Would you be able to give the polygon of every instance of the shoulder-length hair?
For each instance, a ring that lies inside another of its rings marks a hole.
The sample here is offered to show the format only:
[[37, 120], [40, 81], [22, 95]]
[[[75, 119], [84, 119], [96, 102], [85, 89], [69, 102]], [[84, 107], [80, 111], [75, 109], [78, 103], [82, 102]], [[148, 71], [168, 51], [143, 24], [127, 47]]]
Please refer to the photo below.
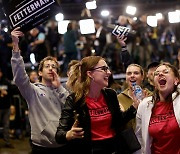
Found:
[[[169, 63], [165, 62], [164, 62], [160, 64], [159, 64], [156, 69], [160, 66], [164, 65], [172, 70], [173, 73], [175, 77], [177, 77], [179, 79], [179, 83], [178, 82], [176, 86], [175, 84], [174, 87], [173, 92], [168, 95], [166, 99], [168, 103], [169, 102], [172, 102], [180, 93], [180, 91], [178, 89], [178, 85], [180, 83], [180, 75], [177, 68]], [[155, 105], [159, 100], [160, 102], [159, 92], [156, 88], [153, 93], [154, 93], [154, 94], [152, 98], [152, 101]], [[172, 94], [173, 93], [175, 92], [176, 92], [175, 98], [174, 96], [172, 99]]]

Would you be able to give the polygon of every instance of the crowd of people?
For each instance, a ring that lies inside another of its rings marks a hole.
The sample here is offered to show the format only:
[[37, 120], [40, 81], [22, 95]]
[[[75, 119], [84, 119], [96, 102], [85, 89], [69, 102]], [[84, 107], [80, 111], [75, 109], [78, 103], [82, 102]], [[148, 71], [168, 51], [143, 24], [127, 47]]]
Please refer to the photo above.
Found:
[[[107, 62], [113, 73], [124, 73], [126, 69], [122, 63], [121, 50], [121, 46], [117, 40], [115, 36], [112, 35], [112, 28], [109, 28], [109, 25], [118, 25], [130, 28], [130, 32], [126, 40], [127, 48], [130, 54], [130, 57], [134, 63], [138, 64], [144, 68], [147, 68], [148, 64], [154, 61], [166, 61], [178, 67], [179, 67], [178, 55], [179, 51], [179, 41], [178, 24], [172, 24], [168, 23], [167, 19], [158, 20], [158, 24], [157, 27], [150, 27], [147, 23], [147, 15], [143, 15], [135, 21], [129, 17], [122, 15], [120, 15], [118, 19], [107, 19], [111, 21], [100, 20], [96, 19], [94, 20], [96, 32], [91, 34], [84, 35], [80, 33], [79, 25], [77, 21], [71, 21], [68, 25], [66, 34], [59, 34], [58, 29], [58, 22], [52, 19], [45, 23], [33, 29], [26, 33], [24, 37], [20, 41], [20, 46], [22, 54], [24, 58], [25, 63], [30, 63], [30, 66], [34, 66], [37, 70], [37, 65], [41, 59], [47, 56], [52, 56], [56, 58], [61, 64], [61, 76], [67, 76], [67, 68], [68, 64], [72, 59], [79, 60], [87, 56], [93, 55], [97, 55], [101, 56], [106, 59]], [[4, 28], [7, 28], [7, 23], [5, 21], [0, 24], [1, 25], [0, 32], [0, 64], [5, 75], [12, 81], [12, 77], [9, 60], [11, 56], [12, 42], [9, 31], [5, 33]], [[30, 55], [34, 54], [35, 60], [33, 64]]]
[[[178, 39], [175, 39], [175, 34], [170, 27], [163, 27], [162, 21], [157, 29], [149, 27], [146, 23], [146, 16], [143, 15], [138, 26], [125, 16], [119, 16], [118, 25], [131, 27], [131, 31], [127, 37], [118, 38], [112, 35], [109, 43], [107, 37], [108, 31], [101, 22], [95, 20], [96, 34], [85, 37], [79, 34], [75, 23], [70, 22], [66, 33], [62, 36], [56, 32], [54, 20], [49, 23], [50, 27], [46, 29], [41, 26], [35, 28], [25, 34], [20, 31], [20, 27], [14, 28], [9, 36], [7, 49], [12, 51], [10, 60], [13, 80], [22, 97], [27, 104], [27, 108], [24, 112], [26, 119], [26, 125], [29, 129], [30, 143], [32, 150], [32, 154], [47, 153], [60, 153], [65, 154], [69, 153], [92, 154], [117, 154], [144, 153], [148, 154], [169, 153], [180, 154], [180, 117], [179, 113], [180, 103], [180, 75], [179, 71], [180, 57], [180, 52], [178, 44]], [[4, 139], [7, 147], [14, 148], [9, 141], [9, 121], [15, 117], [9, 113], [15, 113], [15, 109], [11, 105], [11, 91], [11, 82], [3, 77], [0, 69], [0, 123], [2, 123]], [[129, 128], [132, 128], [141, 147], [132, 152], [123, 141], [121, 132]], [[25, 64], [31, 61], [30, 56], [33, 53], [38, 64], [37, 71], [27, 71]], [[113, 74], [121, 72], [125, 72], [125, 79], [122, 86], [113, 80]], [[132, 83], [135, 83], [142, 88], [142, 101], [136, 97], [135, 90]], [[67, 83], [61, 83], [61, 76], [67, 76]], [[5, 40], [0, 37], [1, 43]], [[62, 66], [58, 65], [61, 60]], [[137, 31], [132, 34], [133, 29]], [[7, 71], [3, 73], [7, 76]]]

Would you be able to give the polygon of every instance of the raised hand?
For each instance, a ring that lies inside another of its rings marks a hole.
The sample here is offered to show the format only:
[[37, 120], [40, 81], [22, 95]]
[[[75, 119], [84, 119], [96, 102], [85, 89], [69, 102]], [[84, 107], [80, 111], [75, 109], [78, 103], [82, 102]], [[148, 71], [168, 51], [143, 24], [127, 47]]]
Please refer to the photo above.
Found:
[[24, 36], [23, 32], [19, 31], [20, 27], [18, 27], [14, 29], [11, 33], [12, 40], [13, 44], [13, 51], [17, 52], [21, 51], [19, 49], [19, 44], [18, 46], [19, 41], [19, 37], [20, 37]]
[[53, 76], [52, 85], [56, 88], [58, 88], [59, 87], [61, 83], [60, 82], [59, 75], [53, 70], [52, 69]]
[[121, 37], [117, 37], [117, 39], [121, 46], [126, 46], [125, 40], [126, 42], [127, 38], [128, 37], [122, 36]]

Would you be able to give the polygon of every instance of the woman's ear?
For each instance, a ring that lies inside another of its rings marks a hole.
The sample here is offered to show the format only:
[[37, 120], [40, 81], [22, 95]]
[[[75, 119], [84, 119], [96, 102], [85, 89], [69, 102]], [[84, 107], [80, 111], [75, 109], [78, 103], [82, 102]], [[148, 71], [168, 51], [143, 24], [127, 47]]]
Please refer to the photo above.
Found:
[[93, 79], [92, 72], [90, 71], [88, 71], [86, 72], [88, 77], [92, 79]]

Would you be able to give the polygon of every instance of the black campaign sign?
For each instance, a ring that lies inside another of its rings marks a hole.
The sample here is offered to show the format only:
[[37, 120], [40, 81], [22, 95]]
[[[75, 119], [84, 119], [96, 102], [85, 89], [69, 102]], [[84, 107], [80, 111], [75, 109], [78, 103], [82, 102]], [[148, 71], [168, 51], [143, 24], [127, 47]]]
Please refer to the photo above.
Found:
[[10, 23], [10, 29], [14, 29], [16, 27], [21, 27], [21, 30], [24, 32], [29, 30], [37, 26], [46, 21], [51, 17], [60, 11], [60, 7], [56, 0], [13, 0], [8, 3], [8, 4], [4, 6], [4, 11], [6, 16], [7, 16]]

